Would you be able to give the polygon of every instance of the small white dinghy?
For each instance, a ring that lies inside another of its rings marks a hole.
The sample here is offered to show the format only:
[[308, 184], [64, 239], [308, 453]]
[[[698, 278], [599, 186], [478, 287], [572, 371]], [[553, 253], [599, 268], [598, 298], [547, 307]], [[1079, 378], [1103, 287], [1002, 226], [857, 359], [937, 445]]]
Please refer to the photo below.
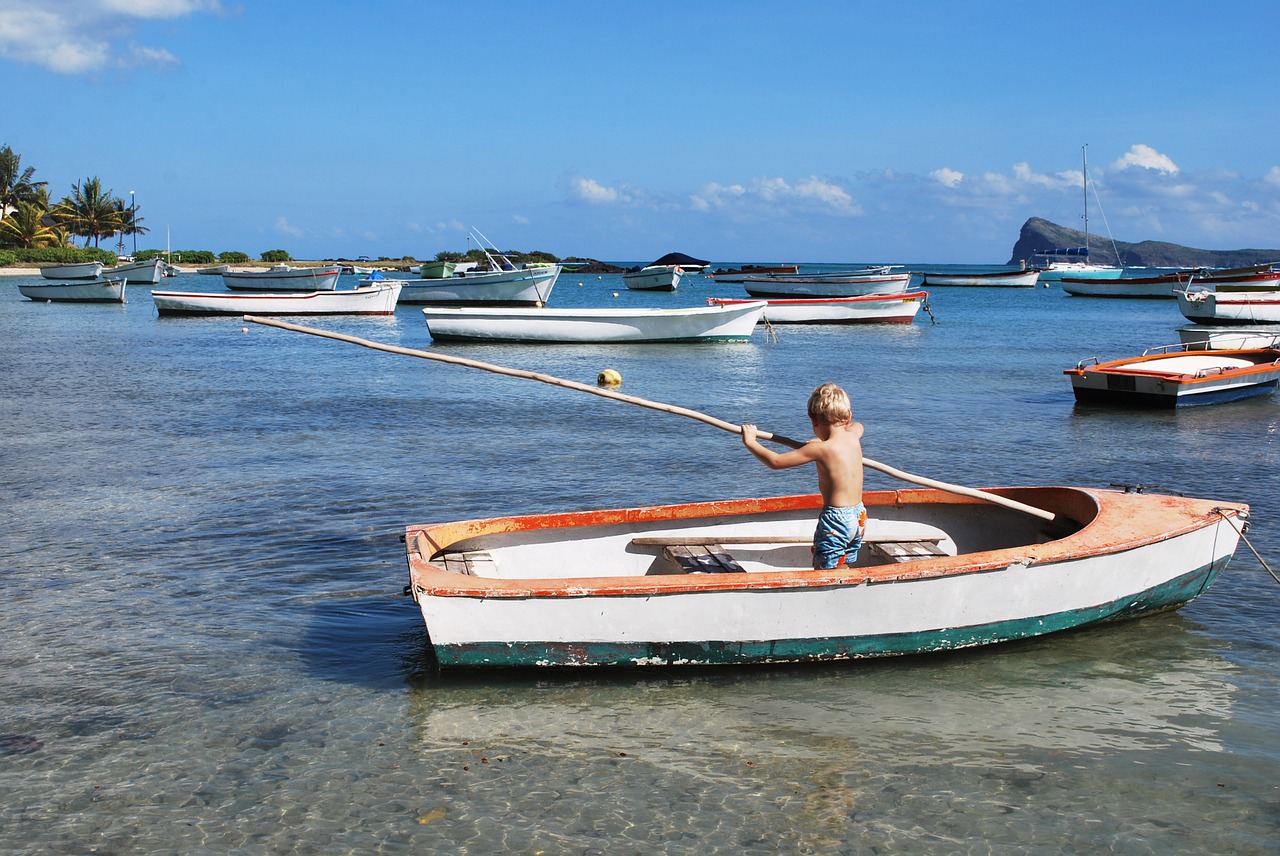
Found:
[[63, 283], [21, 284], [18, 287], [20, 294], [34, 301], [70, 302], [123, 303], [126, 283], [123, 278], [100, 279], [72, 281]]
[[[848, 297], [816, 298], [778, 298], [766, 300], [767, 306], [760, 320], [775, 324], [820, 324], [911, 323], [927, 301], [928, 293], [921, 291], [887, 295], [876, 294]], [[712, 297], [707, 299], [708, 305], [731, 306], [752, 302], [748, 300]]]
[[547, 343], [655, 343], [727, 341], [746, 341], [766, 308], [765, 301], [754, 301], [732, 306], [669, 308], [545, 308], [428, 307], [422, 309], [431, 338], [440, 341]]
[[44, 266], [39, 269], [43, 278], [53, 280], [93, 280], [99, 278], [105, 266], [101, 261], [63, 264]]
[[390, 315], [394, 313], [400, 289], [399, 283], [388, 281], [383, 284], [347, 290], [320, 291], [308, 293], [210, 293], [165, 291], [153, 290], [151, 294], [160, 315], [338, 315], [347, 314]]

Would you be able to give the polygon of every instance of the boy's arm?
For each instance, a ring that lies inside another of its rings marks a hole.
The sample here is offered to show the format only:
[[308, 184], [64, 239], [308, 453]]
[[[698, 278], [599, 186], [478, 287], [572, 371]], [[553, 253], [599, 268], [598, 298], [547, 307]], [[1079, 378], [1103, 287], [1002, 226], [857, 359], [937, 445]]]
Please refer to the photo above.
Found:
[[753, 424], [742, 424], [742, 437], [744, 445], [755, 457], [771, 469], [784, 469], [799, 466], [816, 460], [817, 442], [811, 440], [799, 449], [790, 450], [784, 453], [777, 453], [761, 444], [757, 438], [758, 428]]

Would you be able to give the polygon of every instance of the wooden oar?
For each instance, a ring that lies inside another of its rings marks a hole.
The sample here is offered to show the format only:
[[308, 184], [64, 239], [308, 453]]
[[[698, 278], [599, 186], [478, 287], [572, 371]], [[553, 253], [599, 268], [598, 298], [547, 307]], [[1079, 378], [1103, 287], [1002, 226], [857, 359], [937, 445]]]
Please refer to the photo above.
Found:
[[[372, 349], [477, 369], [503, 375], [546, 383], [693, 419], [734, 434], [741, 434], [741, 426], [694, 410], [625, 394], [609, 389], [590, 385], [541, 373], [511, 368], [456, 356], [396, 346], [317, 328], [308, 327], [265, 317], [244, 315], [244, 321], [356, 344]], [[1058, 517], [1052, 512], [973, 488], [951, 484], [908, 473], [864, 457], [864, 465], [898, 479], [950, 493], [975, 498], [1051, 521]], [[800, 448], [805, 443], [777, 434], [759, 431], [758, 438], [794, 448]]]

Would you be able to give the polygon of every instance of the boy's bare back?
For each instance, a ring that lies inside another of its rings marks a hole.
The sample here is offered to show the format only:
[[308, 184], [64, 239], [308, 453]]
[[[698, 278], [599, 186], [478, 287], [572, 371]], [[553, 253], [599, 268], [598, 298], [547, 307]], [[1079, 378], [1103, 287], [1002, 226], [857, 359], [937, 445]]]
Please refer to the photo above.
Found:
[[825, 505], [837, 507], [852, 507], [862, 503], [863, 481], [863, 464], [861, 448], [863, 424], [851, 420], [849, 397], [836, 384], [824, 384], [816, 389], [810, 399], [808, 410], [815, 436], [802, 447], [783, 453], [777, 453], [763, 446], [757, 439], [758, 428], [750, 423], [742, 426], [743, 443], [754, 456], [771, 469], [784, 469], [814, 462], [818, 470], [819, 489]]

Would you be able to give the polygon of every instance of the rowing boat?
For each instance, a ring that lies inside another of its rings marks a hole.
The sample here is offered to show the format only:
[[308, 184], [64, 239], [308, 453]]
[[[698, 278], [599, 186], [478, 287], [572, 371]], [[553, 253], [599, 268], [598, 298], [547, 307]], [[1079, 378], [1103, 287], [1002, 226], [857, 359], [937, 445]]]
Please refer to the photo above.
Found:
[[811, 571], [810, 545], [822, 498], [808, 495], [470, 520], [407, 527], [405, 536], [411, 593], [419, 607], [440, 667], [611, 666], [778, 663], [916, 654], [1005, 642], [1178, 608], [1203, 592], [1229, 564], [1248, 510], [1247, 504], [1066, 486], [994, 489], [994, 493], [1054, 512], [1053, 523], [976, 499], [933, 490], [876, 491], [864, 495], [869, 514], [864, 547], [851, 567]]
[[382, 284], [345, 290], [320, 291], [305, 293], [292, 292], [276, 293], [214, 293], [165, 291], [153, 290], [151, 294], [160, 315], [330, 315], [353, 314], [390, 315], [394, 313], [400, 289], [398, 282], [390, 280]]
[[431, 338], [440, 341], [551, 343], [659, 343], [705, 341], [746, 341], [767, 305], [762, 301], [751, 301], [741, 305], [724, 307], [636, 308], [549, 308], [427, 307], [422, 310]]
[[[822, 324], [911, 323], [929, 296], [927, 292], [914, 292], [888, 295], [876, 294], [847, 297], [815, 298], [778, 298], [766, 300], [767, 305], [761, 320], [776, 324]], [[706, 299], [709, 305], [728, 306], [745, 304], [749, 300], [711, 297]]]

